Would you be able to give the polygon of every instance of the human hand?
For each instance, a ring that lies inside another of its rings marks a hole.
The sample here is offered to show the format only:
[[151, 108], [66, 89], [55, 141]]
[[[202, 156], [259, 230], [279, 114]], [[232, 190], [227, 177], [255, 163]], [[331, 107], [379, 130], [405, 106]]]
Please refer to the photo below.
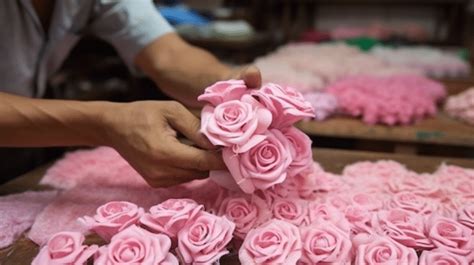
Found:
[[[141, 101], [132, 103], [114, 104], [111, 109], [103, 114], [103, 122], [106, 126], [105, 143], [114, 148], [143, 176], [147, 183], [154, 187], [166, 187], [198, 178], [208, 177], [208, 170], [226, 169], [221, 156], [199, 131], [200, 121], [181, 104], [175, 101]], [[177, 132], [181, 133], [199, 147], [195, 147], [181, 143], [177, 138]]]
[[262, 79], [260, 70], [255, 66], [254, 65], [250, 65], [248, 66], [244, 66], [233, 69], [228, 77], [223, 79], [223, 80], [234, 79], [244, 80], [245, 84], [250, 88], [258, 88], [260, 87], [262, 83]]

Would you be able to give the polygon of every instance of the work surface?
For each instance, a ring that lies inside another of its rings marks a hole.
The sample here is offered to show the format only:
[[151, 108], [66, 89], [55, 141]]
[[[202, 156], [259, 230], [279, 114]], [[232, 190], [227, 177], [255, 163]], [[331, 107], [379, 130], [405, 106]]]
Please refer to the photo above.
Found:
[[[320, 148], [313, 150], [314, 158], [319, 163], [328, 171], [336, 173], [340, 173], [344, 166], [362, 160], [369, 160], [373, 161], [381, 159], [391, 159], [406, 165], [408, 168], [418, 172], [432, 172], [443, 162], [470, 168], [474, 168], [474, 159], [458, 159], [435, 157], [425, 157], [409, 155], [368, 152], [352, 151]], [[5, 265], [14, 265], [29, 264], [38, 251], [38, 247], [34, 243], [24, 238], [20, 238], [14, 245], [0, 251], [0, 264]], [[38, 190], [46, 188], [38, 185], [39, 181], [50, 164], [22, 176], [6, 184], [0, 186], [0, 195], [4, 195], [33, 189]], [[223, 260], [222, 264], [237, 264], [236, 257], [229, 257], [227, 261]], [[92, 237], [87, 240], [94, 240]]]

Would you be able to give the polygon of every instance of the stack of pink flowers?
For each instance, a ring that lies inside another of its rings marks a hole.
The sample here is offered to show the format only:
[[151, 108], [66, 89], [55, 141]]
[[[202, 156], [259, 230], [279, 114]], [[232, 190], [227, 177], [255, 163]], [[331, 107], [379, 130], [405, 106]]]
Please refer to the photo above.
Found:
[[341, 111], [346, 114], [356, 117], [361, 116], [364, 122], [371, 124], [380, 123], [389, 125], [400, 124], [408, 124], [429, 116], [433, 116], [436, 112], [438, 102], [445, 97], [446, 93], [444, 86], [439, 83], [423, 77], [414, 75], [398, 75], [389, 77], [361, 76], [348, 78], [338, 81], [327, 88], [328, 93], [333, 94], [337, 98]]
[[451, 116], [455, 118], [459, 119], [469, 124], [474, 125], [474, 88], [471, 88], [459, 94], [454, 96], [450, 96], [447, 100], [444, 107], [445, 111]]
[[[259, 90], [248, 90], [242, 81], [231, 80], [210, 86], [199, 99], [209, 103], [203, 111], [202, 130], [214, 145], [221, 146], [229, 172], [220, 172], [217, 176], [232, 176], [227, 182], [237, 182], [239, 189], [229, 190], [213, 186], [211, 180], [202, 180], [200, 185], [170, 188], [168, 193], [189, 198], [171, 198], [151, 207], [146, 211], [138, 205], [127, 201], [111, 201], [97, 208], [95, 216], [80, 217], [78, 221], [90, 231], [100, 236], [107, 243], [102, 246], [84, 244], [84, 236], [76, 232], [61, 232], [52, 236], [42, 248], [32, 264], [83, 264], [92, 257], [96, 265], [133, 264], [216, 264], [222, 256], [230, 252], [238, 252], [240, 262], [245, 265], [268, 264], [303, 265], [307, 264], [430, 265], [466, 265], [474, 263], [474, 170], [443, 165], [433, 174], [418, 174], [393, 161], [361, 162], [347, 166], [340, 176], [325, 171], [311, 159], [311, 143], [307, 137], [292, 126], [294, 122], [312, 114], [309, 106], [295, 91], [272, 84], [266, 85]], [[64, 198], [62, 203], [66, 205], [78, 197]], [[94, 150], [87, 157], [94, 157]], [[156, 192], [165, 193], [163, 189]]]
[[258, 90], [248, 89], [242, 80], [220, 81], [205, 89], [204, 93], [197, 99], [208, 103], [203, 109], [201, 115], [201, 131], [214, 145], [222, 147], [222, 157], [229, 171], [215, 171], [210, 173], [212, 177], [227, 187], [235, 186], [234, 182], [246, 193], [253, 193], [257, 190], [265, 190], [284, 181], [287, 177], [294, 177], [312, 165], [311, 141], [307, 135], [292, 126], [296, 122], [306, 118], [314, 118], [314, 110], [310, 103], [305, 100], [301, 93], [289, 87], [285, 87], [270, 83], [264, 85]]

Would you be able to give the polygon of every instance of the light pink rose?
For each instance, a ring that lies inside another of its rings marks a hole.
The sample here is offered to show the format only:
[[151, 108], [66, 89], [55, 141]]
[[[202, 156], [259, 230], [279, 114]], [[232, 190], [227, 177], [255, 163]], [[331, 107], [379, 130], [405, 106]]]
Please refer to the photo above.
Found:
[[414, 172], [410, 172], [405, 175], [395, 178], [391, 178], [388, 183], [391, 192], [396, 193], [403, 191], [408, 191], [412, 192], [417, 195], [423, 196], [436, 197], [442, 194], [440, 186], [433, 175], [429, 174], [418, 174]]
[[251, 95], [255, 96], [263, 105], [271, 111], [273, 118], [271, 126], [273, 128], [282, 128], [290, 126], [296, 122], [306, 118], [311, 118], [315, 116], [314, 110], [310, 102], [305, 99], [302, 94], [293, 88], [287, 86], [283, 87], [272, 83], [267, 83], [261, 87], [261, 89], [252, 91]]
[[272, 129], [265, 133], [266, 138], [248, 151], [244, 153], [236, 154], [229, 148], [223, 148], [223, 159], [229, 171], [236, 182], [245, 193], [253, 193], [256, 189], [265, 190], [276, 184], [282, 183], [287, 178], [287, 170], [292, 161], [289, 151], [289, 143], [285, 136], [278, 130]]
[[219, 212], [220, 216], [224, 215], [231, 221], [235, 223], [236, 227], [235, 228], [234, 234], [237, 238], [244, 239], [247, 233], [253, 228], [265, 222], [271, 218], [271, 213], [265, 201], [260, 198], [256, 196], [247, 197], [241, 196], [239, 197], [231, 197], [224, 199], [221, 205]]
[[277, 198], [273, 203], [272, 207], [272, 211], [273, 217], [277, 219], [286, 221], [297, 226], [305, 225], [309, 223], [308, 208], [307, 201], [299, 199], [293, 198], [289, 198], [285, 199], [281, 198]]
[[350, 231], [350, 225], [342, 212], [338, 209], [328, 204], [315, 201], [311, 201], [308, 205], [309, 213], [308, 211], [310, 223], [317, 223], [321, 221], [321, 220], [333, 223], [344, 232], [349, 233]]
[[235, 224], [227, 219], [225, 216], [219, 217], [202, 211], [193, 221], [188, 223], [178, 234], [178, 251], [184, 263], [188, 264], [192, 263], [198, 265], [211, 264], [216, 261], [229, 252], [226, 247], [231, 240], [233, 232], [235, 228]]
[[[234, 152], [245, 152], [266, 138], [263, 134], [268, 128], [272, 119], [271, 113], [260, 105], [251, 95], [240, 100], [233, 100], [225, 102], [214, 107], [208, 105], [203, 108], [201, 115], [201, 131], [209, 140], [214, 145], [226, 147], [232, 147]], [[244, 101], [245, 98], [249, 100]]]
[[140, 219], [140, 223], [149, 230], [156, 233], [164, 233], [174, 240], [177, 236], [178, 232], [185, 226], [188, 221], [193, 219], [203, 210], [203, 206], [190, 199], [169, 199], [161, 203], [150, 208], [150, 212], [143, 215]]
[[431, 199], [417, 195], [411, 192], [400, 192], [393, 195], [391, 200], [388, 203], [387, 208], [392, 209], [399, 208], [417, 213], [424, 215], [428, 215], [432, 213], [436, 210], [436, 207]]
[[280, 220], [272, 219], [259, 227], [251, 230], [247, 235], [239, 251], [239, 259], [241, 264], [250, 265], [261, 265], [278, 264], [293, 265], [297, 263], [301, 256], [302, 246], [300, 235], [297, 227], [287, 222]]
[[144, 214], [144, 210], [136, 205], [132, 203], [124, 201], [111, 201], [101, 206], [96, 210], [96, 214], [92, 217], [86, 216], [79, 218], [79, 222], [83, 223], [88, 229], [98, 234], [102, 238], [109, 242], [113, 235], [138, 222], [139, 218]]
[[351, 257], [350, 254], [352, 244], [349, 237], [349, 233], [342, 230], [330, 222], [321, 221], [300, 229], [302, 242], [302, 256], [298, 264], [350, 264]]
[[417, 265], [418, 258], [414, 249], [406, 247], [394, 241], [388, 237], [386, 237], [374, 234], [371, 235], [362, 233], [354, 237], [352, 241], [355, 252], [355, 256], [354, 265], [380, 265], [384, 264], [389, 265]]
[[435, 250], [427, 251], [423, 251], [419, 259], [419, 265], [468, 265], [468, 261], [466, 257], [461, 256], [451, 253], [450, 252], [443, 249], [433, 249]]
[[356, 205], [348, 206], [344, 211], [344, 215], [347, 220], [350, 224], [351, 231], [355, 234], [362, 233], [372, 233], [373, 229], [371, 224], [372, 216], [375, 214], [363, 207]]
[[428, 238], [424, 223], [424, 217], [416, 213], [400, 209], [392, 209], [387, 211], [383, 210], [378, 212], [372, 217], [372, 227], [380, 234], [387, 235], [404, 246], [411, 247], [418, 250], [435, 248], [430, 239]]
[[463, 256], [467, 256], [473, 253], [474, 247], [474, 238], [472, 235], [472, 230], [456, 221], [452, 219], [440, 216], [435, 214], [427, 219], [427, 223], [428, 235], [432, 241], [435, 246], [439, 248], [444, 249], [452, 253]]
[[198, 101], [208, 101], [211, 105], [216, 106], [224, 102], [232, 100], [238, 100], [247, 92], [247, 88], [243, 80], [229, 80], [225, 81], [221, 81], [217, 82], [210, 86], [205, 89], [203, 94], [198, 97]]
[[48, 241], [46, 245], [42, 247], [40, 251], [31, 264], [36, 265], [52, 264], [57, 265], [80, 265], [85, 264], [88, 259], [97, 251], [98, 247], [96, 244], [89, 247], [83, 244], [84, 240], [84, 236], [77, 232], [61, 232], [52, 236]]
[[351, 205], [359, 206], [360, 207], [365, 209], [369, 211], [376, 211], [382, 208], [383, 206], [383, 202], [382, 198], [378, 195], [366, 193], [355, 193], [350, 195], [351, 201]]
[[154, 265], [179, 265], [177, 258], [169, 252], [171, 247], [171, 242], [170, 238], [162, 234], [155, 234], [133, 225], [115, 235], [112, 239], [109, 245], [101, 247], [95, 258], [94, 265], [110, 265], [131, 264]]
[[472, 203], [464, 206], [458, 210], [458, 214], [457, 217], [458, 222], [468, 227], [472, 230], [474, 235], [474, 203]]
[[313, 159], [311, 146], [312, 142], [310, 138], [303, 132], [296, 128], [292, 127], [288, 127], [281, 130], [284, 135], [286, 136], [290, 144], [290, 153], [292, 157], [292, 162], [288, 168], [288, 172], [289, 176], [294, 176], [309, 168], [313, 166]]

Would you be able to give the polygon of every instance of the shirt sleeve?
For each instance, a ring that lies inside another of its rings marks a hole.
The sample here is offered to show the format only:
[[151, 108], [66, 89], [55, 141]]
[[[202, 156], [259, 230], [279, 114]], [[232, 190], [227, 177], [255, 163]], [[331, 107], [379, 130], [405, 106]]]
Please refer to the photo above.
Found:
[[151, 0], [96, 0], [94, 7], [92, 20], [90, 26], [90, 32], [94, 35], [99, 37], [111, 43], [115, 48], [131, 70], [135, 70], [134, 61], [135, 57], [139, 51], [156, 39], [165, 34], [173, 31], [173, 29], [165, 19], [161, 15]]

